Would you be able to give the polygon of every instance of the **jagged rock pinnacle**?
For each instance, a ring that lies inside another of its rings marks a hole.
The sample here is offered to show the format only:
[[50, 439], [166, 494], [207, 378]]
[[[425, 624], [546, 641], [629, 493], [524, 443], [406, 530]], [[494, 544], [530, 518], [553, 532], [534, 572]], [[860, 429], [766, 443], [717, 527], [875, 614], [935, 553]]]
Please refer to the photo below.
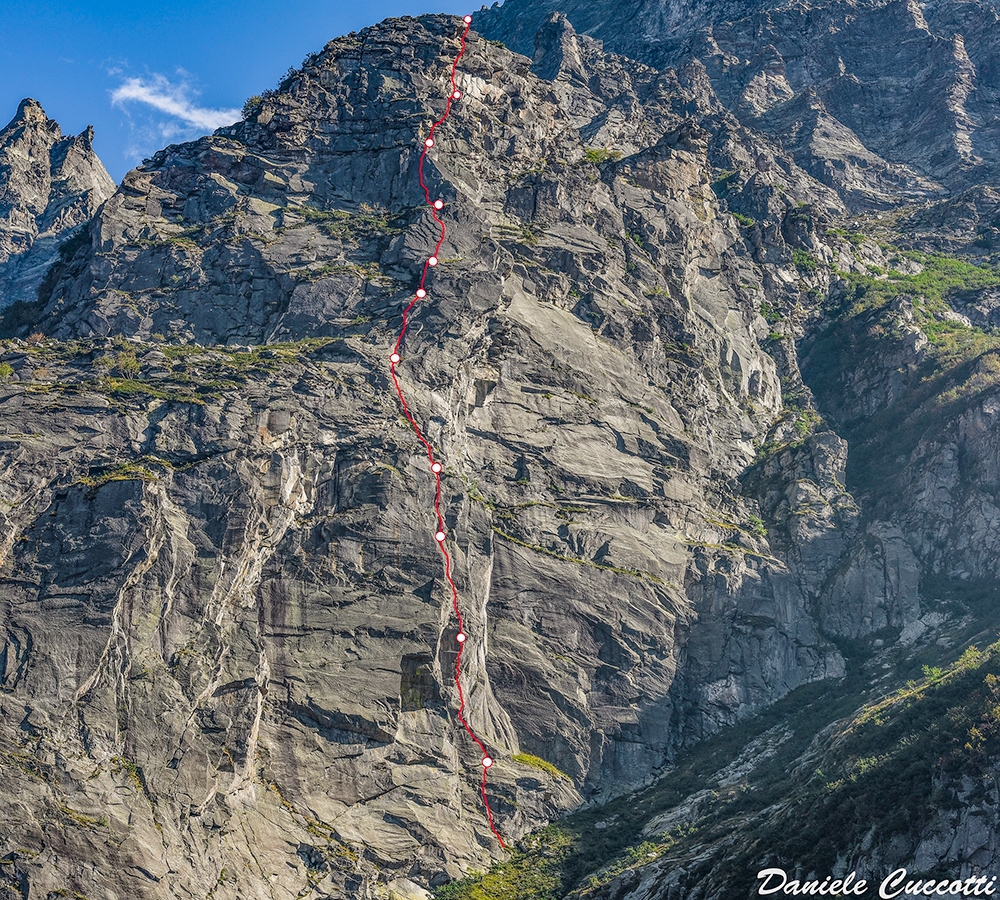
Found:
[[93, 150], [93, 130], [90, 126], [77, 137], [64, 137], [59, 124], [48, 118], [41, 104], [32, 98], [26, 98], [19, 104], [16, 114], [0, 133], [0, 309], [16, 301], [36, 300], [38, 283], [58, 254], [58, 245], [64, 237], [90, 220], [96, 210], [114, 191], [114, 184]]

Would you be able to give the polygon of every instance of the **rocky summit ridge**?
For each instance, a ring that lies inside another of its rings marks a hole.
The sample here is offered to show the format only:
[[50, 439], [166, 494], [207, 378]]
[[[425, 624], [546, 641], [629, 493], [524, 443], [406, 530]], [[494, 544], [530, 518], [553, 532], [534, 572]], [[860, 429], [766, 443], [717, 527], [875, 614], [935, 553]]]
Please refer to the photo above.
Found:
[[[511, 0], [477, 14], [457, 78], [462, 94], [423, 169], [449, 230], [408, 334], [399, 373], [414, 416], [444, 462], [442, 503], [469, 639], [463, 658], [469, 720], [493, 755], [489, 800], [513, 856], [501, 852], [480, 809], [480, 757], [455, 718], [455, 622], [428, 514], [434, 487], [389, 380], [387, 358], [437, 231], [416, 176], [422, 141], [442, 110], [462, 21], [445, 15], [391, 20], [330, 42], [247, 106], [243, 122], [160, 152], [107, 191], [87, 135], [66, 140], [31, 102], [2, 134], [11, 220], [39, 245], [57, 220], [77, 223], [0, 317], [0, 755], [0, 897], [538, 897], [750, 897], [747, 872], [770, 852], [814, 868], [857, 858], [967, 868], [993, 864], [995, 790], [976, 788], [1000, 751], [990, 714], [996, 583], [1000, 267], [987, 86], [995, 14], [983, 4], [641, 4], [626, 17], [618, 4]], [[881, 789], [879, 760], [903, 760], [913, 772], [903, 821], [860, 805], [856, 785]], [[823, 815], [795, 820], [798, 798], [858, 814], [838, 832]], [[885, 91], [868, 57], [887, 30], [908, 36], [882, 59]], [[917, 722], [931, 736], [925, 753], [906, 740]], [[770, 850], [752, 823], [773, 814]], [[904, 80], [927, 86], [919, 115]], [[735, 870], [733, 847], [757, 854]], [[947, 700], [952, 730], [934, 713]]]

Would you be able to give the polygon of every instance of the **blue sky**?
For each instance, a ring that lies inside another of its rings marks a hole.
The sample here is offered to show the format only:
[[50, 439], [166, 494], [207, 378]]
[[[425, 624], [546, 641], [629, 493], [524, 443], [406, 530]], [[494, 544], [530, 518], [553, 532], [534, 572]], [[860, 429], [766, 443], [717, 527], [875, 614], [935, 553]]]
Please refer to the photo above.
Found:
[[69, 135], [79, 133], [90, 123], [95, 127], [95, 148], [115, 180], [164, 145], [192, 139], [236, 119], [246, 97], [275, 86], [287, 70], [332, 39], [389, 17], [437, 12], [465, 14], [479, 8], [483, 0], [285, 0], [215, 0], [211, 2], [126, 0], [7, 0], [0, 15], [0, 128], [14, 115], [19, 100], [33, 96]]

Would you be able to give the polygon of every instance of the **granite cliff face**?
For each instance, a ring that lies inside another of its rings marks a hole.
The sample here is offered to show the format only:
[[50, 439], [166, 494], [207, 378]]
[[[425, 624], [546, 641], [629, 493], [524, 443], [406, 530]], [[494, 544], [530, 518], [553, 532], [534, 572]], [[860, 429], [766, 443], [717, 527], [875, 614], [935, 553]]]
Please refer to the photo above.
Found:
[[[995, 586], [996, 339], [988, 329], [1000, 280], [982, 251], [993, 238], [996, 198], [989, 188], [958, 189], [989, 170], [938, 153], [956, 118], [890, 153], [824, 93], [829, 78], [798, 74], [784, 100], [750, 112], [702, 44], [664, 38], [680, 9], [641, 12], [643, 41], [614, 45], [614, 16], [597, 3], [548, 9], [511, 0], [476, 21], [516, 45], [531, 30], [530, 59], [473, 32], [457, 78], [463, 93], [424, 168], [434, 196], [443, 198], [448, 237], [406, 339], [401, 374], [415, 416], [445, 462], [443, 504], [469, 640], [463, 659], [469, 718], [496, 758], [488, 788], [501, 830], [512, 842], [586, 804], [585, 821], [558, 851], [531, 835], [519, 852], [537, 875], [557, 861], [565, 895], [606, 862], [589, 889], [655, 897], [675, 870], [653, 867], [617, 883], [612, 856], [651, 836], [696, 822], [710, 792], [750, 783], [762, 759], [808, 760], [814, 734], [925, 663], [944, 665], [992, 621], [979, 599]], [[89, 221], [5, 314], [0, 376], [0, 796], [10, 803], [0, 855], [0, 896], [416, 897], [504, 858], [480, 812], [478, 755], [454, 718], [455, 625], [428, 514], [434, 486], [388, 379], [387, 357], [436, 232], [417, 180], [420, 142], [441, 112], [461, 20], [429, 16], [392, 21], [333, 41], [249, 107], [246, 121], [157, 154], [102, 203], [74, 207]], [[11, 170], [8, 194], [43, 204], [26, 170]], [[838, 135], [826, 156], [851, 165], [817, 168], [817, 127]], [[689, 11], [721, 42], [720, 12], [706, 4]], [[759, 33], [760, 6], [725, 34]], [[864, 15], [917, 16], [918, 7], [870, 7]], [[719, 783], [676, 782], [686, 765]], [[933, 41], [912, 48], [938, 65], [941, 47]], [[983, 12], [977, 48], [992, 34]]]
[[0, 307], [19, 301], [35, 301], [40, 282], [58, 256], [61, 243], [92, 218], [97, 209], [115, 190], [114, 183], [93, 151], [93, 130], [89, 128], [77, 137], [63, 137], [58, 124], [48, 118], [39, 103], [27, 98], [19, 106], [15, 116], [0, 133]]
[[745, 123], [776, 139], [800, 166], [856, 207], [889, 206], [995, 178], [998, 143], [995, 73], [1000, 37], [1000, 17], [989, 2], [928, 3], [871, 1], [775, 4], [769, 0], [701, 0], [692, 4], [675, 0], [647, 0], [634, 4], [572, 0], [508, 0], [476, 15], [476, 25], [487, 37], [500, 39], [523, 54], [533, 55], [535, 34], [551, 13], [564, 14], [578, 31], [602, 42], [605, 48], [661, 68], [700, 64], [719, 102]]

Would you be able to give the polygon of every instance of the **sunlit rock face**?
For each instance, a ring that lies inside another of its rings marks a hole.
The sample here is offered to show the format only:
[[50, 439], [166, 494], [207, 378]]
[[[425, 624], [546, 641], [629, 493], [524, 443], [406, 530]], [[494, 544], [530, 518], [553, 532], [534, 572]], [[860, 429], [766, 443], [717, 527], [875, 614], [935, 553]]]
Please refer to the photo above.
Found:
[[19, 106], [15, 116], [0, 133], [0, 307], [19, 301], [34, 302], [41, 281], [58, 256], [61, 243], [78, 232], [81, 225], [90, 220], [102, 202], [114, 193], [115, 185], [94, 152], [92, 127], [76, 137], [64, 137], [58, 124], [48, 118], [39, 103], [27, 98]]
[[[803, 7], [643, 4], [628, 24], [602, 4], [508, 3], [478, 15], [456, 78], [462, 91], [423, 169], [448, 231], [401, 350], [400, 377], [412, 413], [444, 463], [442, 504], [468, 636], [462, 670], [469, 720], [494, 758], [487, 785], [499, 829], [512, 841], [586, 803], [601, 804], [652, 783], [703, 741], [805, 686], [840, 683], [848, 655], [929, 641], [940, 621], [928, 612], [927, 572], [992, 579], [995, 400], [945, 409], [936, 434], [881, 447], [863, 424], [916, 387], [931, 344], [911, 300], [901, 299], [877, 322], [841, 323], [836, 272], [889, 270], [888, 251], [875, 241], [835, 239], [831, 223], [864, 210], [926, 202], [925, 222], [989, 221], [991, 194], [961, 204], [938, 196], [988, 172], [989, 127], [969, 112], [992, 25], [945, 39], [946, 19], [903, 4], [865, 6], [851, 24], [835, 3], [804, 16]], [[442, 111], [463, 24], [450, 16], [394, 20], [331, 42], [246, 110], [246, 120], [195, 142], [171, 147], [75, 207], [90, 137], [65, 141], [34, 104], [2, 134], [20, 166], [8, 215], [41, 236], [59, 209], [79, 210], [78, 228], [28, 280], [16, 314], [4, 318], [0, 378], [0, 796], [11, 805], [0, 868], [11, 897], [67, 891], [93, 897], [412, 897], [503, 857], [481, 810], [481, 757], [455, 718], [456, 623], [433, 532], [433, 475], [400, 410], [386, 362], [438, 231], [417, 180], [421, 143]], [[934, 129], [913, 110], [892, 144], [879, 106], [848, 114], [877, 22], [912, 37], [885, 66], [925, 55]], [[855, 446], [894, 463], [891, 481], [857, 476]], [[817, 34], [813, 69], [788, 47], [795, 33]], [[981, 288], [956, 315], [990, 317], [992, 289]], [[877, 352], [839, 352], [877, 336]]]

